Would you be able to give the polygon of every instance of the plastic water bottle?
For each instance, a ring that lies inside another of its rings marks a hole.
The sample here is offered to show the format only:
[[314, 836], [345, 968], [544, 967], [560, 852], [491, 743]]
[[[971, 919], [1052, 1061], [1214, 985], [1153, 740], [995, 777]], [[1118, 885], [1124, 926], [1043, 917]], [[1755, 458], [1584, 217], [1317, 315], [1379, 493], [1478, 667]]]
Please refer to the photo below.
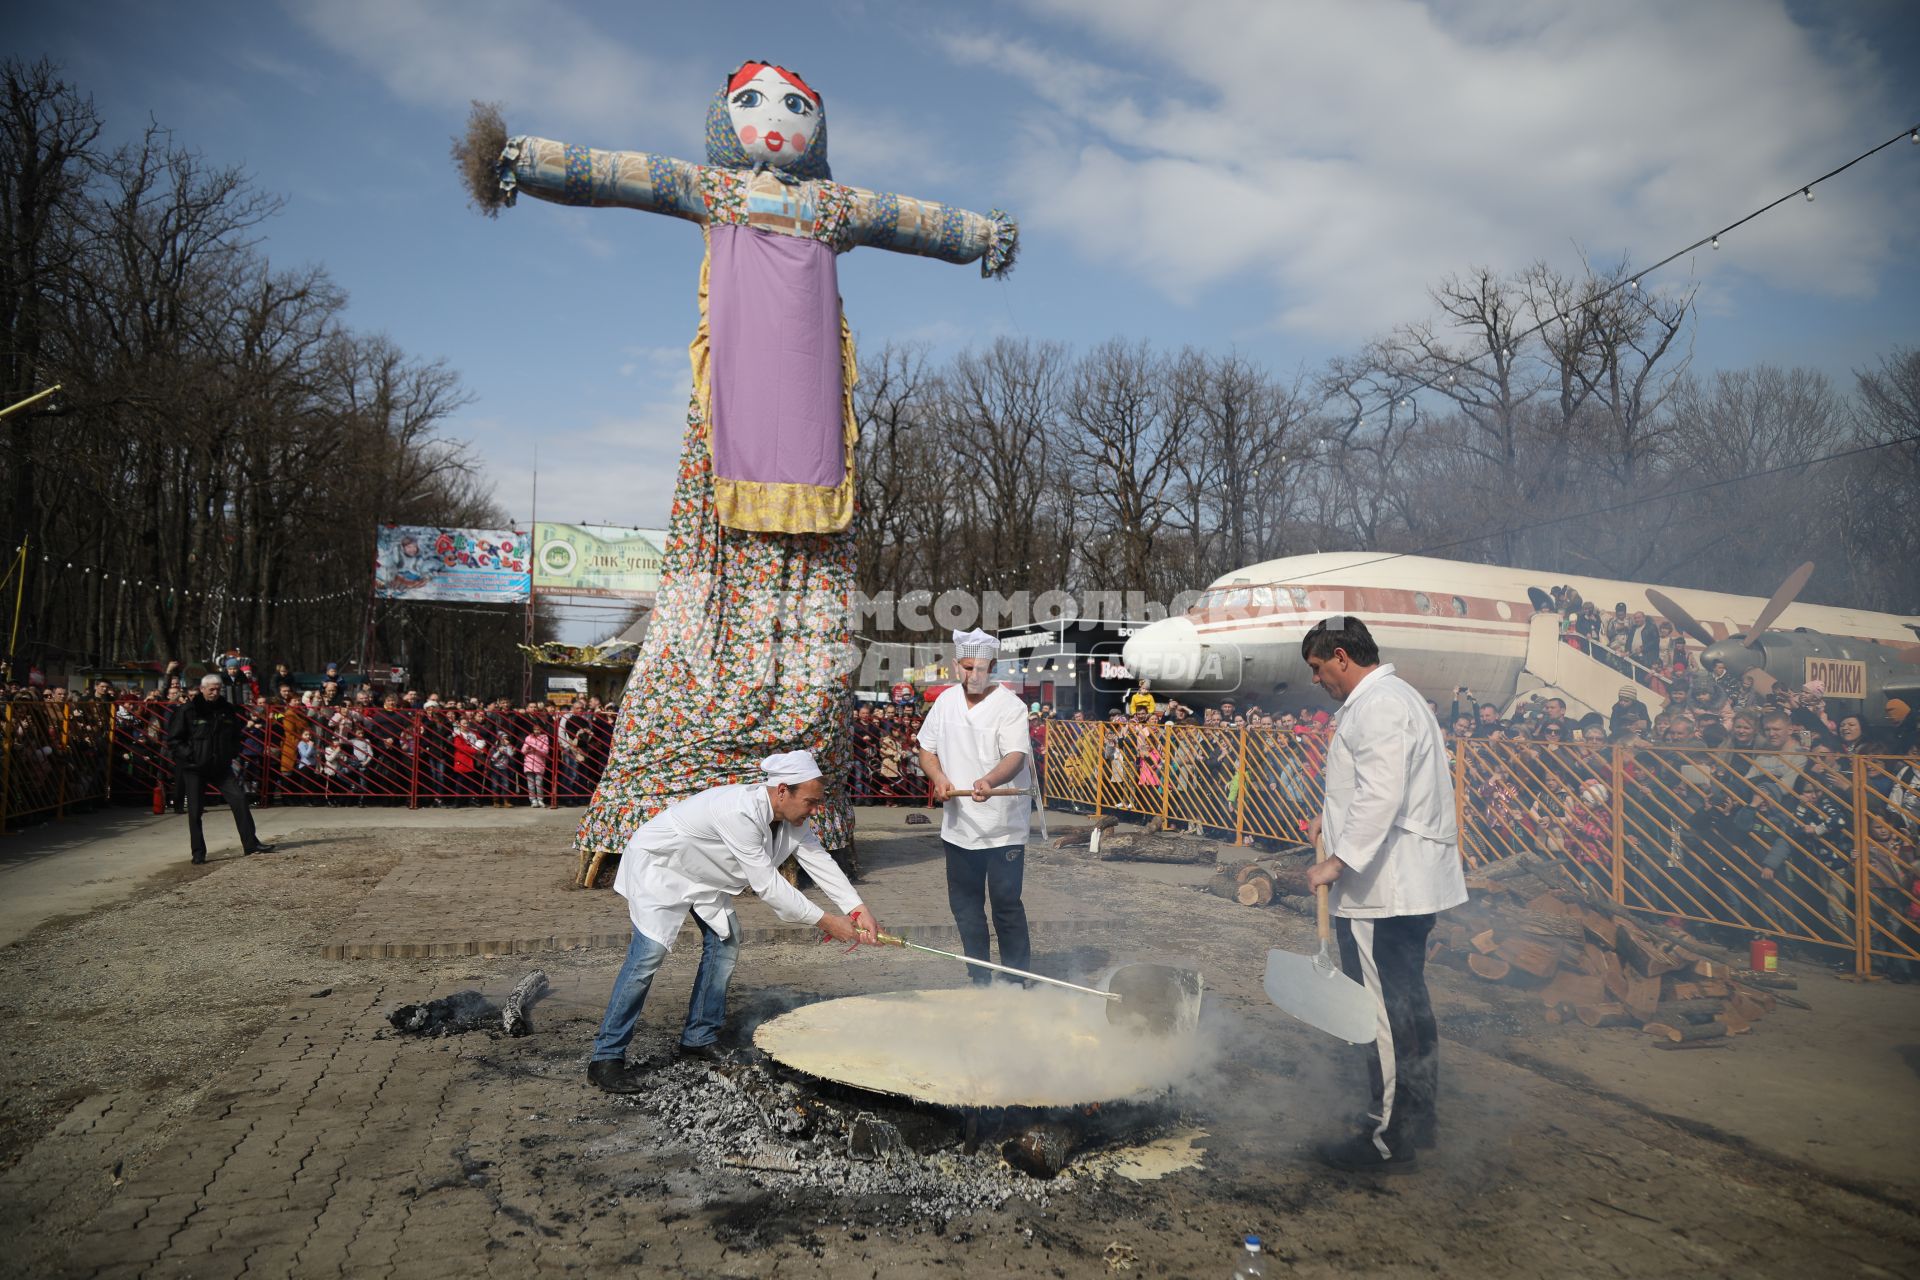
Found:
[[1234, 1273], [1235, 1280], [1261, 1280], [1264, 1274], [1261, 1252], [1261, 1242], [1258, 1236], [1248, 1235], [1244, 1240], [1244, 1252]]

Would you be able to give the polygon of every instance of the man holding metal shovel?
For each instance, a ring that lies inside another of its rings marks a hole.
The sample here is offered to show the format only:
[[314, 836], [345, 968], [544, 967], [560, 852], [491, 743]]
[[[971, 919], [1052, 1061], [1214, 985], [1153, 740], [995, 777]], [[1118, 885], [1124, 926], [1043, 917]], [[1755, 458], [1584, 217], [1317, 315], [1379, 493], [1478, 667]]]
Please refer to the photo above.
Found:
[[1343, 615], [1317, 623], [1302, 640], [1302, 653], [1318, 685], [1342, 705], [1324, 763], [1325, 805], [1310, 834], [1326, 855], [1307, 875], [1312, 887], [1331, 887], [1341, 965], [1349, 979], [1363, 983], [1375, 1006], [1374, 1056], [1369, 1063], [1372, 1106], [1358, 1134], [1317, 1146], [1318, 1158], [1335, 1169], [1395, 1171], [1411, 1166], [1417, 1148], [1435, 1145], [1438, 1083], [1437, 1030], [1424, 975], [1426, 944], [1437, 913], [1467, 901], [1455, 824], [1455, 800], [1441, 731], [1423, 696], [1380, 661], [1379, 649], [1362, 620]]
[[[945, 802], [942, 824], [949, 902], [966, 956], [979, 960], [991, 959], [986, 904], [991, 903], [993, 931], [998, 938], [1001, 964], [1018, 970], [1030, 969], [1030, 938], [1022, 897], [1025, 845], [1030, 831], [1031, 749], [1026, 707], [1016, 694], [991, 679], [1000, 644], [995, 637], [977, 629], [967, 633], [953, 632], [957, 684], [941, 693], [927, 714], [918, 735], [919, 759], [933, 796]], [[984, 985], [993, 979], [990, 971], [969, 965], [971, 981]]]
[[[788, 923], [817, 924], [829, 937], [846, 943], [874, 942], [880, 925], [806, 824], [825, 802], [824, 780], [812, 753], [801, 750], [776, 754], [762, 761], [763, 781], [710, 788], [668, 807], [643, 825], [628, 842], [613, 888], [627, 901], [634, 936], [594, 1043], [588, 1071], [590, 1083], [612, 1093], [634, 1093], [644, 1088], [645, 1069], [623, 1061], [652, 981], [690, 913], [702, 936], [702, 954], [678, 1051], [681, 1056], [721, 1062], [717, 1038], [724, 1022], [726, 993], [738, 955], [741, 934], [730, 900], [749, 888]], [[825, 913], [779, 875], [777, 868], [792, 854], [843, 914]]]

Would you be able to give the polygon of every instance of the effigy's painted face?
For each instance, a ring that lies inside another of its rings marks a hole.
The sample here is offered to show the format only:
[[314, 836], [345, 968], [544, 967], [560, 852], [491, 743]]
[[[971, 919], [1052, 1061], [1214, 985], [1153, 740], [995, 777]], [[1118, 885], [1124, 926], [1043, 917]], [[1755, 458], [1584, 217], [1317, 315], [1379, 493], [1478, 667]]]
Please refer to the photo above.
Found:
[[748, 82], [732, 89], [728, 96], [728, 110], [734, 131], [751, 161], [785, 169], [798, 164], [819, 133], [820, 103], [790, 81], [777, 69], [770, 66], [761, 68]]

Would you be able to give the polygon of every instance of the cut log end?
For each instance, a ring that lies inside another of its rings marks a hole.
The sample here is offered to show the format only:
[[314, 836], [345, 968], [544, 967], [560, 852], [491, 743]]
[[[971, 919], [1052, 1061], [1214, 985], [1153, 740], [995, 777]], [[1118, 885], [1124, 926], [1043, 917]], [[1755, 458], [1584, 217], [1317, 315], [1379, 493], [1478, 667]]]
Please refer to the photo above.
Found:
[[1475, 953], [1467, 957], [1468, 968], [1476, 975], [1488, 981], [1501, 981], [1507, 978], [1512, 970], [1509, 962], [1495, 955], [1487, 955]]

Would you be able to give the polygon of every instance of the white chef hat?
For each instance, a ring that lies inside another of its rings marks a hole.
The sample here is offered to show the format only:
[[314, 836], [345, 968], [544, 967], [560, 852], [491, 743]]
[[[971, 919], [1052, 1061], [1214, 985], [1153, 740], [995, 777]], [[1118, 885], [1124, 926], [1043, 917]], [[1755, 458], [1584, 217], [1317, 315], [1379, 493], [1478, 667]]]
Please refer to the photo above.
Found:
[[997, 659], [1000, 643], [997, 637], [978, 629], [966, 632], [954, 631], [951, 636], [956, 652], [956, 658], [980, 658]]
[[796, 786], [810, 780], [821, 777], [822, 773], [810, 751], [798, 750], [770, 755], [761, 762], [767, 784]]

